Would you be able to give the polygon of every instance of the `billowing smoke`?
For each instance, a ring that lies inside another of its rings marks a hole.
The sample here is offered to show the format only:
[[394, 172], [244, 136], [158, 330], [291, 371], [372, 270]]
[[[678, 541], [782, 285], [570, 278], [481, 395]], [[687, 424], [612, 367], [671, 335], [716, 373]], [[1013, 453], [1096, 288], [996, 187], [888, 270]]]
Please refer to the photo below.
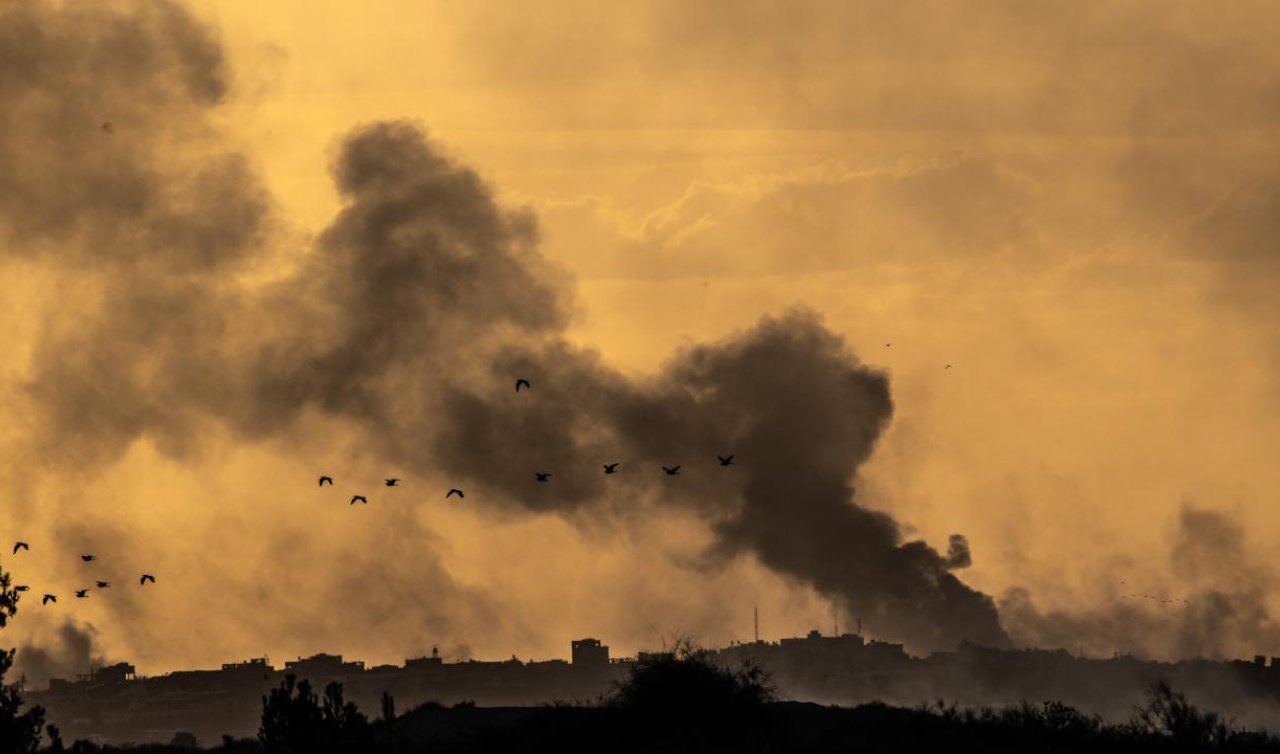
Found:
[[51, 678], [75, 678], [77, 674], [87, 673], [91, 667], [99, 667], [107, 663], [95, 648], [96, 632], [92, 626], [78, 624], [70, 620], [66, 620], [38, 641], [26, 644], [18, 649], [13, 670], [14, 676], [5, 680], [23, 679], [29, 687], [44, 688]]
[[1167, 583], [1155, 582], [1137, 573], [1117, 572], [1111, 583], [1099, 586], [1109, 601], [1100, 607], [1083, 611], [1041, 611], [1024, 589], [1013, 589], [1000, 600], [1002, 622], [1017, 643], [1045, 647], [1070, 647], [1104, 655], [1116, 650], [1159, 659], [1195, 657], [1230, 659], [1243, 648], [1262, 653], [1274, 652], [1280, 645], [1280, 627], [1267, 608], [1267, 595], [1273, 576], [1248, 549], [1241, 524], [1225, 513], [1183, 505], [1170, 541], [1166, 573], [1173, 577]]
[[[324, 304], [296, 325], [292, 340], [270, 343], [252, 378], [253, 424], [281, 432], [290, 413], [306, 406], [350, 417], [398, 466], [439, 469], [479, 491], [478, 502], [567, 512], [631, 494], [694, 509], [714, 528], [723, 555], [750, 554], [771, 568], [815, 587], [882, 631], [919, 647], [947, 646], [965, 638], [986, 643], [1004, 643], [992, 603], [949, 573], [955, 562], [919, 541], [904, 544], [894, 519], [856, 504], [851, 484], [893, 412], [886, 377], [861, 365], [812, 313], [791, 311], [720, 343], [688, 349], [650, 380], [631, 380], [563, 341], [560, 297], [551, 272], [537, 256], [530, 219], [502, 211], [472, 171], [449, 161], [411, 125], [395, 123], [370, 126], [349, 137], [334, 168], [339, 187], [350, 200], [297, 280], [272, 295]], [[522, 395], [512, 388], [516, 377], [528, 378], [534, 387]], [[600, 466], [617, 461], [625, 473], [605, 477]], [[716, 455], [733, 453], [733, 466], [720, 466]], [[534, 472], [552, 473], [549, 483], [535, 483]], [[662, 475], [661, 467], [682, 467], [677, 475]]]
[[[413, 124], [394, 122], [363, 126], [344, 140], [332, 170], [346, 206], [301, 262], [285, 273], [259, 278], [255, 272], [284, 266], [265, 193], [244, 160], [207, 132], [207, 115], [226, 90], [217, 42], [175, 5], [141, 3], [120, 9], [35, 3], [3, 5], [6, 59], [0, 66], [0, 92], [14, 114], [0, 125], [0, 225], [9, 259], [39, 259], [83, 295], [47, 311], [25, 381], [36, 457], [61, 469], [98, 469], [143, 439], [179, 461], [202, 451], [202, 438], [229, 431], [243, 440], [282, 438], [297, 449], [323, 446], [308, 421], [333, 419], [386, 466], [445, 476], [468, 488], [468, 502], [488, 511], [552, 511], [580, 519], [607, 516], [643, 500], [698, 515], [715, 536], [702, 568], [743, 555], [819, 591], [878, 632], [923, 649], [971, 641], [1005, 644], [993, 602], [951, 573], [971, 560], [962, 538], [944, 556], [922, 541], [905, 541], [895, 519], [860, 502], [853, 485], [893, 412], [887, 376], [861, 364], [813, 312], [789, 311], [717, 343], [688, 348], [648, 379], [625, 376], [566, 340], [567, 278], [539, 256], [534, 218], [504, 209], [476, 173], [450, 159]], [[424, 579], [436, 588], [425, 623], [485, 615], [439, 566], [428, 531], [406, 513], [364, 534], [372, 550], [326, 586], [347, 598], [346, 610], [398, 614]], [[294, 522], [270, 557], [305, 559]], [[256, 587], [262, 601], [289, 592], [287, 583]], [[599, 467], [614, 461], [623, 473], [606, 477]], [[530, 391], [513, 390], [517, 376], [531, 380]], [[550, 472], [548, 483], [533, 482], [534, 472]]]
[[949, 544], [946, 559], [948, 566], [955, 569], [967, 568], [972, 564], [972, 560], [969, 545], [966, 537], [960, 534], [952, 534], [949, 539]]

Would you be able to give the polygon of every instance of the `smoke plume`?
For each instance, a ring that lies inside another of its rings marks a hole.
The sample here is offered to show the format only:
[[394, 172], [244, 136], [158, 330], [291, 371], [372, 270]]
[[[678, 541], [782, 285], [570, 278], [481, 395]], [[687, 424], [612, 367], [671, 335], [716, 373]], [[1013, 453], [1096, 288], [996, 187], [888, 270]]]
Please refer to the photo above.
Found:
[[50, 678], [73, 678], [78, 674], [86, 673], [92, 667], [99, 667], [107, 663], [95, 648], [96, 632], [92, 626], [78, 624], [70, 620], [66, 620], [54, 630], [40, 640], [20, 647], [15, 656], [14, 672], [16, 677], [22, 677], [28, 685], [35, 688], [46, 687]]
[[1242, 525], [1225, 513], [1183, 504], [1170, 540], [1166, 572], [1173, 578], [1166, 583], [1152, 582], [1139, 574], [1123, 572], [1115, 574], [1113, 583], [1100, 585], [1099, 592], [1109, 595], [1108, 604], [1088, 611], [1040, 611], [1025, 589], [1010, 590], [999, 602], [1002, 621], [1018, 644], [1046, 647], [1077, 647], [1096, 654], [1108, 654], [1115, 649], [1157, 659], [1200, 657], [1230, 660], [1240, 648], [1252, 647], [1259, 653], [1275, 647], [1280, 628], [1267, 607], [1268, 586], [1274, 579], [1246, 545]]
[[[881, 633], [920, 649], [953, 646], [961, 640], [1006, 644], [993, 602], [951, 573], [969, 563], [967, 544], [954, 538], [946, 556], [921, 541], [906, 541], [896, 520], [859, 500], [854, 483], [893, 413], [887, 376], [862, 364], [812, 311], [786, 311], [720, 342], [687, 348], [646, 379], [621, 374], [565, 339], [570, 283], [539, 254], [536, 222], [528, 213], [505, 209], [473, 170], [452, 160], [412, 122], [383, 122], [360, 127], [343, 140], [332, 169], [345, 206], [298, 265], [264, 280], [254, 274], [286, 257], [266, 193], [246, 160], [219, 140], [208, 119], [228, 88], [218, 43], [183, 10], [167, 2], [116, 9], [37, 3], [3, 5], [6, 59], [0, 67], [0, 95], [15, 108], [0, 128], [0, 227], [8, 260], [38, 260], [84, 295], [47, 311], [24, 380], [35, 457], [59, 470], [101, 470], [143, 441], [178, 462], [201, 454], [212, 437], [281, 442], [300, 458], [325, 446], [315, 422], [349, 434], [331, 445], [355, 443], [382, 465], [467, 484], [469, 502], [496, 515], [538, 510], [580, 519], [606, 517], [639, 500], [695, 514], [715, 536], [702, 568], [744, 555], [825, 595]], [[259, 585], [241, 620], [263, 621], [259, 608], [295, 588], [349, 594], [348, 610], [390, 616], [415, 599], [415, 584], [431, 582], [438, 592], [419, 618], [425, 624], [493, 615], [485, 597], [454, 583], [435, 555], [432, 533], [406, 513], [355, 535], [369, 547], [350, 569], [306, 583]], [[274, 526], [272, 559], [304, 559], [325, 545], [257, 510], [236, 525]], [[605, 477], [600, 466], [620, 462], [622, 474]], [[531, 380], [530, 391], [512, 390], [517, 376]], [[145, 609], [132, 596], [116, 610]], [[735, 463], [721, 467], [715, 456], [731, 453]], [[533, 482], [534, 472], [551, 472], [548, 483]], [[377, 591], [359, 586], [373, 576]]]

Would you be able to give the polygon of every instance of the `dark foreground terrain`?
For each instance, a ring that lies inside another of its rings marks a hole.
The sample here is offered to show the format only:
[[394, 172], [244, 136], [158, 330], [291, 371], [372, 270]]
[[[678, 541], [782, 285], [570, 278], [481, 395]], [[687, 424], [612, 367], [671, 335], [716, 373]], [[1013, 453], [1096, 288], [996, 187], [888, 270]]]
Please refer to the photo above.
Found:
[[262, 722], [258, 737], [207, 743], [179, 733], [172, 744], [104, 748], [85, 741], [66, 746], [49, 730], [44, 751], [114, 752], [189, 752], [204, 743], [207, 751], [273, 754], [530, 751], [573, 752], [896, 752], [949, 750], [991, 752], [1280, 751], [1280, 740], [1260, 731], [1241, 730], [1215, 714], [1192, 707], [1180, 693], [1163, 684], [1153, 685], [1145, 702], [1126, 723], [1109, 723], [1056, 702], [962, 709], [942, 703], [911, 708], [872, 703], [848, 708], [776, 701], [767, 677], [756, 667], [726, 668], [695, 649], [655, 655], [638, 664], [627, 679], [597, 705], [554, 705], [539, 707], [482, 707], [428, 703], [398, 716], [391, 696], [383, 697], [380, 714], [372, 719], [343, 697], [341, 685], [331, 683], [321, 695], [290, 677], [263, 699]]

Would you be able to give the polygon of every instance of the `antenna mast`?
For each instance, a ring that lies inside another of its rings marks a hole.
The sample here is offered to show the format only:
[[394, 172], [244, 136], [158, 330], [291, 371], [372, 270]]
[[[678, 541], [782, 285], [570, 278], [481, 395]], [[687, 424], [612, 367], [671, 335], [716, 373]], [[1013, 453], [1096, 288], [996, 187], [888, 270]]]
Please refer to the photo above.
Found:
[[757, 644], [759, 641], [759, 625], [758, 606], [753, 607], [754, 619], [754, 639]]

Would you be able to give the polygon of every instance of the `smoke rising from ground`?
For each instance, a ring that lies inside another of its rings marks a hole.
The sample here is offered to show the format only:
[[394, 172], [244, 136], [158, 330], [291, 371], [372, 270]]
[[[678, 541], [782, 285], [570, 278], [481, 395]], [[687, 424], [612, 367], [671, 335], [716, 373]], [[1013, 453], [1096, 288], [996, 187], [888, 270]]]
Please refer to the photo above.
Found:
[[[201, 456], [222, 432], [249, 441], [280, 438], [302, 457], [326, 444], [311, 433], [317, 421], [346, 428], [380, 465], [458, 480], [481, 509], [600, 513], [629, 500], [647, 500], [696, 514], [715, 535], [706, 565], [744, 554], [822, 593], [881, 632], [923, 649], [959, 642], [1005, 643], [992, 602], [949, 572], [963, 562], [903, 536], [895, 520], [856, 501], [853, 483], [893, 413], [886, 376], [863, 366], [812, 312], [771, 317], [723, 342], [689, 348], [648, 380], [624, 376], [565, 340], [567, 279], [539, 256], [534, 218], [502, 208], [477, 173], [447, 157], [413, 123], [389, 122], [361, 127], [343, 141], [332, 170], [345, 207], [294, 271], [263, 283], [245, 282], [279, 253], [265, 193], [244, 159], [220, 141], [205, 120], [227, 90], [217, 42], [179, 7], [168, 3], [107, 10], [42, 4], [4, 6], [12, 43], [0, 90], [23, 113], [0, 129], [0, 167], [12, 185], [0, 205], [6, 257], [39, 261], [85, 294], [63, 307], [49, 307], [24, 380], [34, 457], [62, 472], [102, 470], [143, 440], [176, 461]], [[319, 597], [331, 583], [354, 613], [387, 615], [414, 603], [416, 582], [436, 587], [424, 624], [493, 615], [489, 598], [454, 583], [433, 552], [431, 532], [407, 512], [353, 537], [371, 543], [365, 555], [314, 583], [259, 584], [235, 612], [251, 623], [289, 587]], [[332, 552], [331, 534], [307, 542], [264, 511], [274, 562]], [[69, 527], [75, 538], [102, 542], [101, 512], [68, 501], [61, 514], [88, 520]], [[117, 619], [148, 609], [135, 594], [110, 603]], [[624, 468], [618, 479], [604, 479], [599, 465], [617, 460]], [[515, 376], [528, 377], [536, 387], [519, 396], [510, 388]], [[225, 535], [241, 537], [236, 511], [230, 510]], [[734, 467], [718, 467], [717, 453], [736, 453]], [[534, 485], [534, 471], [552, 472], [550, 484]], [[662, 475], [658, 466], [679, 464], [680, 476]], [[122, 543], [119, 559], [141, 568]], [[130, 542], [129, 525], [118, 526], [120, 543]]]
[[1164, 570], [1170, 577], [1165, 583], [1154, 583], [1142, 572], [1119, 571], [1099, 590], [1109, 595], [1108, 604], [1085, 612], [1039, 611], [1026, 590], [1012, 590], [1000, 599], [1001, 617], [1011, 636], [1021, 645], [1080, 648], [1091, 654], [1105, 655], [1116, 649], [1155, 659], [1198, 657], [1231, 660], [1242, 646], [1264, 653], [1280, 634], [1280, 627], [1269, 612], [1266, 598], [1272, 575], [1246, 546], [1242, 525], [1225, 513], [1183, 505], [1169, 543], [1168, 561]]
[[51, 678], [75, 678], [77, 674], [87, 673], [90, 667], [99, 667], [108, 663], [95, 650], [96, 631], [91, 626], [78, 624], [71, 620], [65, 620], [55, 629], [36, 642], [28, 643], [18, 649], [13, 670], [14, 676], [23, 678], [30, 687], [44, 688]]
[[[705, 549], [678, 562], [704, 581], [738, 555], [819, 591], [886, 639], [910, 637], [916, 649], [964, 637], [1000, 642], [994, 608], [964, 584], [1001, 583], [986, 567], [996, 560], [1020, 582], [1018, 547], [1037, 548], [1043, 571], [1090, 559], [1050, 526], [1054, 504], [1073, 511], [1057, 520], [1088, 521], [1043, 478], [1090, 476], [1096, 493], [1128, 496], [1135, 475], [1194, 487], [1192, 476], [1149, 472], [1132, 461], [1222, 469], [1262, 444], [1235, 438], [1240, 409], [1200, 410], [1247, 399], [1234, 387], [1257, 360], [1252, 347], [1208, 346], [1274, 326], [1274, 172], [1248, 139], [1275, 124], [1273, 15], [1260, 5], [1210, 13], [1190, 3], [1157, 18], [1138, 5], [987, 6], [983, 12], [906, 4], [863, 14], [847, 4], [810, 4], [762, 47], [741, 45], [762, 23], [759, 12], [705, 14], [681, 4], [655, 5], [641, 55], [615, 56], [631, 23], [601, 30], [588, 13], [544, 13], [536, 26], [516, 13], [477, 12], [474, 48], [493, 51], [517, 96], [576, 122], [780, 124], [925, 129], [933, 146], [977, 151], [893, 164], [876, 140], [845, 169], [768, 168], [764, 179], [699, 184], [640, 213], [635, 232], [566, 250], [572, 268], [606, 276], [669, 277], [850, 268], [874, 284], [866, 265], [898, 263], [935, 318], [852, 326], [832, 313], [842, 333], [899, 328], [892, 355], [929, 328], [949, 350], [969, 327], [969, 361], [938, 400], [963, 426], [944, 453], [900, 441], [892, 452], [948, 458], [961, 470], [919, 484], [953, 519], [921, 512], [895, 519], [932, 524], [931, 543], [958, 527], [971, 534], [938, 553], [874, 506], [902, 509], [858, 476], [893, 415], [886, 376], [863, 366], [810, 312], [783, 313], [723, 339], [685, 348], [652, 375], [637, 378], [567, 340], [572, 285], [541, 257], [538, 224], [494, 199], [492, 188], [406, 121], [357, 128], [338, 148], [332, 171], [343, 209], [316, 241], [287, 236], [251, 164], [213, 123], [234, 84], [218, 39], [177, 5], [0, 4], [0, 268], [16, 277], [5, 319], [36, 330], [0, 364], [6, 382], [3, 475], [16, 523], [104, 551], [123, 573], [157, 566], [216, 574], [200, 582], [229, 594], [221, 621], [310, 650], [332, 649], [331, 636], [395, 633], [421, 641], [448, 626], [505, 624], [516, 638], [535, 621], [448, 567], [450, 542], [425, 501], [351, 527], [344, 498], [307, 498], [301, 490], [316, 469], [339, 474], [340, 486], [377, 484], [382, 473], [411, 477], [401, 500], [430, 483], [464, 486], [480, 521], [565, 516], [577, 526], [651, 527], [655, 511], [705, 526]], [[1097, 594], [1039, 613], [1029, 595], [1002, 601], [1001, 621], [1021, 643], [1087, 645], [1101, 654], [1154, 636], [1152, 654], [1223, 653], [1258, 643], [1272, 632], [1262, 597], [1225, 581], [1195, 586], [1201, 616], [1188, 625], [1168, 608], [1078, 609]], [[166, 615], [206, 616], [207, 595], [144, 598], [124, 592], [96, 602], [142, 646], [163, 644]], [[1198, 317], [1196, 265], [1221, 276], [1221, 296], [1248, 326], [1168, 334]], [[151, 481], [91, 483], [141, 455], [152, 466], [225, 471], [150, 492]], [[650, 80], [649, 59], [673, 62], [664, 108], [615, 85], [600, 99], [569, 99], [605, 80]], [[83, 586], [83, 572], [39, 554], [21, 567], [63, 590]], [[1064, 406], [1082, 400], [1113, 423], [1037, 419], [1060, 389]], [[564, 36], [566, 15], [600, 45], [586, 66]], [[921, 392], [904, 394], [904, 362], [895, 364], [896, 432]], [[1197, 416], [1160, 434], [1183, 439], [1161, 446], [1143, 417]], [[1002, 484], [1043, 458], [1048, 473], [1014, 493]], [[1125, 507], [1134, 533], [1152, 500], [1176, 500], [1150, 491]], [[746, 324], [785, 293], [720, 315]], [[163, 540], [217, 542], [190, 557], [155, 544]], [[214, 643], [218, 631], [192, 619], [193, 642]], [[342, 593], [357, 624], [323, 607]], [[1045, 148], [998, 136], [1009, 129], [1033, 134]], [[1215, 381], [1194, 369], [1185, 354], [1201, 354]], [[513, 377], [529, 377], [535, 388], [516, 396]], [[605, 478], [599, 464], [618, 461], [623, 473]], [[713, 456], [732, 452], [736, 465], [721, 469]], [[1080, 467], [1062, 459], [1098, 448]], [[1003, 440], [1023, 453], [993, 454]]]
[[[1004, 641], [991, 601], [949, 574], [947, 560], [922, 542], [904, 543], [892, 518], [855, 505], [851, 485], [892, 413], [886, 377], [863, 367], [811, 313], [771, 318], [725, 343], [695, 347], [675, 358], [656, 378], [639, 385], [560, 341], [556, 289], [533, 247], [530, 221], [501, 211], [473, 173], [448, 161], [410, 125], [378, 123], [347, 139], [334, 172], [350, 202], [320, 243], [314, 274], [332, 307], [325, 320], [339, 337], [295, 363], [272, 363], [263, 416], [289, 400], [348, 415], [398, 464], [434, 467], [533, 510], [565, 510], [596, 503], [611, 494], [599, 465], [619, 460], [630, 475], [656, 474], [663, 465], [688, 469], [648, 493], [707, 515], [726, 554], [750, 553], [775, 570], [812, 585], [887, 632], [920, 647], [946, 646], [965, 638], [988, 643]], [[741, 482], [713, 464], [717, 452], [739, 453]], [[515, 376], [526, 376], [537, 386], [522, 396], [509, 388]], [[549, 485], [533, 482], [537, 470], [553, 474]], [[309, 334], [326, 330], [308, 323], [299, 330]]]

